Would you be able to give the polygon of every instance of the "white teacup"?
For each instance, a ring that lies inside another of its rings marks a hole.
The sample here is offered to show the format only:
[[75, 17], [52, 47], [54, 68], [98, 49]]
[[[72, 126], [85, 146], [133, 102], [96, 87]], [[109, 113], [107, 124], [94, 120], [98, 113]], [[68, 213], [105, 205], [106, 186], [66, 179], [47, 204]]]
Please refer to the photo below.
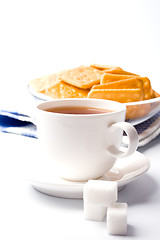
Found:
[[[93, 99], [66, 99], [62, 100], [55, 100], [42, 103], [37, 106], [37, 122], [38, 138], [42, 145], [41, 146], [47, 158], [51, 160], [59, 176], [68, 180], [79, 181], [85, 181], [91, 179], [96, 179], [102, 176], [112, 168], [117, 158], [129, 156], [135, 152], [138, 145], [138, 136], [134, 127], [125, 121], [125, 114], [126, 110], [125, 105], [114, 101]], [[106, 112], [98, 114], [67, 114], [63, 113], [49, 112], [47, 109], [61, 107], [80, 107], [96, 108], [106, 110], [110, 110], [111, 112]], [[119, 149], [121, 145], [123, 130], [125, 131], [128, 137], [128, 147], [124, 153]]]

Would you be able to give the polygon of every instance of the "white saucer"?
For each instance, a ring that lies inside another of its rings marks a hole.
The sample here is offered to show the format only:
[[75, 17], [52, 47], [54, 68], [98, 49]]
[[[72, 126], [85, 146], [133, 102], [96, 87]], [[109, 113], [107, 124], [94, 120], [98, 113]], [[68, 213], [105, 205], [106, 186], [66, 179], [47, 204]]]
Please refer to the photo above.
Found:
[[[32, 161], [32, 167], [29, 169], [32, 170], [27, 178], [33, 187], [39, 191], [46, 194], [53, 196], [67, 198], [83, 198], [83, 187], [86, 182], [79, 182], [69, 181], [62, 179], [54, 173], [50, 166], [42, 161], [37, 157], [37, 163], [35, 159], [33, 165], [33, 158]], [[133, 181], [146, 172], [150, 168], [150, 163], [148, 159], [142, 154], [136, 151], [133, 155], [126, 158], [122, 158], [117, 160], [114, 166], [110, 171], [100, 178], [102, 180], [112, 180], [112, 175], [114, 176], [116, 172], [116, 178], [118, 185], [120, 191], [124, 186]], [[127, 172], [122, 177], [119, 171], [123, 171], [127, 166]]]

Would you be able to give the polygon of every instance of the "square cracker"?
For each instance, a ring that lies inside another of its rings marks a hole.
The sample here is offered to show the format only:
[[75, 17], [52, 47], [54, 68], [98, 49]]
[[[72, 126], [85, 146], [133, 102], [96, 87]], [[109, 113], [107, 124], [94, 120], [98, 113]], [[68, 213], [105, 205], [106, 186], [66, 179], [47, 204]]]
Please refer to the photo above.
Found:
[[42, 78], [33, 79], [29, 82], [29, 86], [30, 86], [36, 91], [40, 93], [46, 92], [44, 91], [49, 88], [50, 88], [56, 84], [58, 80], [57, 78], [57, 74], [52, 74], [52, 75], [41, 77]]
[[139, 88], [143, 90], [143, 83], [141, 79], [135, 78], [137, 79], [133, 78], [131, 78], [129, 79], [121, 80], [108, 83], [104, 84], [95, 85], [91, 88], [94, 89], [132, 89]]
[[138, 76], [136, 74], [129, 72], [125, 71], [121, 68], [116, 66], [105, 65], [97, 64], [94, 64], [90, 65], [90, 66], [100, 70], [102, 70], [107, 73], [119, 74], [126, 75], [134, 75]]
[[100, 83], [103, 84], [112, 82], [126, 79], [131, 79], [136, 78], [134, 79], [138, 78], [139, 80], [140, 76], [130, 75], [122, 75], [118, 74], [104, 73], [101, 79]]
[[59, 79], [67, 83], [80, 88], [85, 89], [90, 89], [92, 86], [100, 83], [100, 78], [102, 77], [103, 73], [103, 72], [99, 70], [92, 67], [82, 66], [76, 68], [64, 71], [60, 74], [58, 76]]
[[59, 99], [72, 98], [86, 98], [89, 92], [89, 90], [87, 89], [81, 89], [71, 85], [59, 80], [55, 85], [50, 88], [46, 89], [44, 93], [46, 95], [51, 97], [55, 99]]
[[121, 102], [121, 103], [134, 102], [138, 101], [143, 100], [143, 91], [140, 89], [94, 89], [90, 91], [88, 95], [88, 98], [105, 99]]
[[110, 71], [115, 70], [122, 70], [122, 68], [115, 66], [108, 65], [98, 64], [91, 64], [90, 66], [100, 70], [107, 70], [109, 71], [112, 70]]

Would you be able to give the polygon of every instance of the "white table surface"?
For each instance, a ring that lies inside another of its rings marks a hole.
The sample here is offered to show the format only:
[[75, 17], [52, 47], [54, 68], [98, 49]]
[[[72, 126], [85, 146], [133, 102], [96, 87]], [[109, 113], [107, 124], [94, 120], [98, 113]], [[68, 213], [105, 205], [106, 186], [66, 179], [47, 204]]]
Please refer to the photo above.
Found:
[[[29, 240], [54, 239], [95, 239], [99, 240], [106, 239], [124, 239], [124, 237], [107, 235], [106, 221], [100, 222], [85, 220], [83, 216], [83, 200], [79, 199], [65, 199], [56, 197], [52, 197], [41, 193], [34, 189], [25, 178], [25, 169], [28, 159], [32, 157], [32, 153], [38, 140], [11, 134], [0, 133], [1, 156], [0, 163], [0, 187], [1, 191], [0, 206], [0, 220], [1, 224], [0, 239], [7, 240], [13, 239], [20, 240], [31, 239]], [[128, 202], [128, 233], [125, 239], [158, 240], [160, 236], [159, 222], [160, 220], [160, 170], [159, 172], [160, 161], [159, 157], [160, 153], [160, 135], [146, 146], [139, 149], [139, 151], [147, 156], [151, 162], [151, 166], [150, 170], [135, 181], [127, 185], [119, 194], [118, 202]]]

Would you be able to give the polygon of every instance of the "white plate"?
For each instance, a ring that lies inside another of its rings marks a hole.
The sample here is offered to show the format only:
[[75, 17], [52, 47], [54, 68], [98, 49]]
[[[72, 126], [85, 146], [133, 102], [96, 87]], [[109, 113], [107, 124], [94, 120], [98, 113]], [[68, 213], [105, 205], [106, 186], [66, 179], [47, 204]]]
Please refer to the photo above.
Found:
[[[132, 107], [137, 109], [141, 109], [138, 111], [142, 111], [149, 108], [149, 110], [143, 117], [135, 118], [137, 119], [132, 119], [128, 120], [133, 126], [134, 124], [134, 126], [143, 122], [150, 118], [157, 113], [160, 109], [160, 97], [159, 97], [151, 99], [135, 102], [127, 103], [123, 103], [127, 106], [125, 107]], [[34, 100], [37, 104], [42, 102], [47, 101], [54, 100], [54, 99], [50, 97], [45, 95], [46, 94], [36, 92], [31, 86], [28, 86], [28, 90], [30, 94], [34, 97]]]
[[[56, 174], [53, 170], [49, 164], [48, 164], [41, 158], [42, 162], [37, 156], [38, 161], [34, 160], [34, 163], [32, 160], [32, 170], [30, 175], [31, 176], [27, 178], [33, 187], [39, 191], [46, 194], [53, 196], [67, 198], [83, 198], [83, 187], [86, 182], [77, 182], [69, 181], [62, 179], [58, 176]], [[133, 181], [146, 172], [150, 168], [150, 163], [148, 159], [142, 154], [136, 151], [132, 156], [126, 158], [122, 158], [117, 160], [114, 167], [106, 174], [100, 179], [103, 180], [111, 180], [110, 176], [116, 172], [117, 172], [116, 178], [118, 183], [119, 190], [121, 190], [124, 186]], [[128, 172], [122, 176], [116, 171], [122, 171], [126, 168]]]

